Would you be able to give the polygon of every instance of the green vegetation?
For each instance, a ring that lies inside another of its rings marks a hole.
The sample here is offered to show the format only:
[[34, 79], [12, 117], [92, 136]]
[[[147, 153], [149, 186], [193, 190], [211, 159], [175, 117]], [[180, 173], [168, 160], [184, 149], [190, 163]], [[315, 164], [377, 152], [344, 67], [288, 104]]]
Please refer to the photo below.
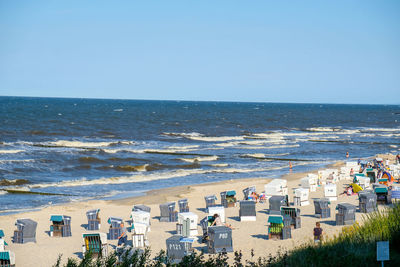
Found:
[[[210, 256], [206, 258], [204, 254], [199, 254], [195, 253], [184, 258], [180, 263], [175, 266], [233, 266], [237, 267], [252, 266], [256, 267], [273, 266], [302, 266], [306, 267], [313, 266], [378, 266], [381, 264], [376, 261], [376, 241], [389, 241], [390, 245], [390, 261], [385, 262], [385, 266], [400, 266], [400, 204], [395, 204], [392, 208], [388, 208], [383, 211], [369, 214], [365, 216], [363, 225], [355, 224], [348, 227], [344, 227], [339, 236], [334, 236], [323, 241], [321, 245], [316, 245], [309, 243], [303, 245], [290, 251], [281, 252], [277, 255], [273, 257], [261, 257], [253, 261], [243, 261], [242, 256], [240, 252], [235, 252], [234, 259], [230, 261], [227, 255], [222, 253], [214, 256]], [[174, 265], [163, 250], [153, 259], [150, 258], [150, 251], [146, 250], [142, 253], [135, 252], [130, 254], [120, 255], [114, 254], [103, 260], [93, 260], [90, 253], [86, 254], [83, 260], [79, 263], [72, 259], [68, 259], [67, 267], [85, 266], [117, 266], [121, 267], [130, 266], [136, 267], [143, 266], [152, 266], [157, 267]], [[55, 267], [59, 267], [61, 256], [60, 257]], [[121, 262], [117, 263], [117, 256], [121, 257]]]
[[390, 261], [385, 264], [387, 266], [400, 266], [400, 204], [395, 204], [392, 208], [388, 208], [381, 212], [375, 212], [365, 216], [363, 225], [355, 224], [348, 227], [344, 227], [339, 236], [335, 236], [324, 241], [321, 246], [315, 246], [311, 244], [307, 244], [295, 249], [289, 253], [281, 255], [270, 261], [270, 266], [375, 266], [379, 265], [376, 260], [376, 241], [389, 241], [390, 247]]

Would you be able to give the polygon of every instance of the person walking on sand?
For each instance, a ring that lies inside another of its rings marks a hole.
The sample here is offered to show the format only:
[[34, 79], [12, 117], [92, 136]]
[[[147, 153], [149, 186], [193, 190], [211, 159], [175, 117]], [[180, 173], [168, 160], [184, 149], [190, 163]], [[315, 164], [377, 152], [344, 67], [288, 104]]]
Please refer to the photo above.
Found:
[[289, 169], [292, 170], [292, 166], [293, 168], [291, 161], [289, 161]]
[[316, 226], [313, 230], [314, 240], [315, 243], [320, 243], [322, 239], [323, 234], [323, 230], [320, 226], [320, 222], [316, 222]]
[[124, 246], [126, 246], [127, 242], [127, 230], [125, 226], [124, 227], [124, 223], [121, 223], [121, 232], [122, 232], [120, 236], [118, 238], [118, 246], [121, 246], [123, 242]]

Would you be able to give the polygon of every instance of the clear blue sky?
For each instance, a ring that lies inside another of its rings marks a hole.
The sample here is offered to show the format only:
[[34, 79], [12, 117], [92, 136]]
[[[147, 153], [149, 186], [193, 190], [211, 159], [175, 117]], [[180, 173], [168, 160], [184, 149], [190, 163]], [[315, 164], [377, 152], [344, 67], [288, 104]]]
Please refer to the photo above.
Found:
[[375, 0], [345, 1], [182, 1], [43, 1], [1, 0], [0, 5], [0, 95], [144, 99], [245, 101], [278, 102], [358, 103], [400, 104], [400, 1]]

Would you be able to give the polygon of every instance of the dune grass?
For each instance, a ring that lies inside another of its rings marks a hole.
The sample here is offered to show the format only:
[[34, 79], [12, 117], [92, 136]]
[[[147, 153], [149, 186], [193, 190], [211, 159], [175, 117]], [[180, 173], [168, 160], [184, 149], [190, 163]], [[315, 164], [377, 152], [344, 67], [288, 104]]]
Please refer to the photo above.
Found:
[[338, 236], [334, 236], [323, 241], [321, 245], [307, 244], [301, 246], [287, 253], [283, 253], [274, 258], [269, 260], [268, 266], [377, 266], [381, 263], [376, 262], [376, 241], [389, 241], [390, 249], [390, 260], [384, 264], [387, 266], [400, 266], [400, 204], [395, 204], [390, 208], [386, 208], [382, 211], [366, 214], [362, 225], [356, 223], [351, 226], [344, 227]]

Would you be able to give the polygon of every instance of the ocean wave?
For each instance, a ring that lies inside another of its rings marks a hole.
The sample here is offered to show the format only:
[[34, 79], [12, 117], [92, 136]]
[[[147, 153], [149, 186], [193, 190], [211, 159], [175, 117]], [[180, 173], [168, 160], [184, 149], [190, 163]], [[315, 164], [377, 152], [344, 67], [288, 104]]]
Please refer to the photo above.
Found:
[[188, 139], [197, 140], [195, 141], [213, 142], [221, 142], [233, 140], [244, 140], [244, 137], [242, 136], [224, 136], [216, 137], [206, 136], [200, 137], [200, 136], [198, 137], [191, 137]]
[[[223, 168], [227, 166], [224, 164], [219, 164], [216, 169], [180, 169], [172, 171], [168, 171], [153, 173], [146, 173], [140, 172], [134, 175], [126, 176], [122, 176], [107, 178], [101, 178], [89, 180], [85, 179], [72, 180], [57, 182], [50, 183], [34, 184], [20, 188], [20, 190], [28, 190], [36, 188], [61, 187], [72, 187], [83, 186], [100, 185], [119, 184], [143, 182], [184, 177], [191, 175], [205, 174], [216, 173], [242, 173], [261, 172], [274, 170], [278, 170], [288, 168], [287, 166], [279, 166], [263, 168]], [[293, 166], [297, 166], [318, 163], [315, 161], [311, 162], [298, 162]]]
[[283, 133], [281, 132], [270, 132], [268, 133], [256, 133], [252, 134], [252, 137], [260, 138], [265, 139], [269, 139], [274, 138], [283, 139]]
[[143, 165], [133, 166], [131, 165], [115, 166], [114, 169], [120, 171], [124, 171], [133, 172], [131, 171], [139, 172], [143, 172], [149, 170], [147, 169], [150, 165], [149, 164], [145, 164]]
[[3, 179], [1, 180], [0, 181], [0, 186], [11, 186], [20, 185], [29, 184], [30, 182], [29, 180], [23, 179], [17, 179], [11, 180]]
[[363, 132], [400, 132], [400, 128], [371, 128], [363, 127], [365, 128], [361, 128], [359, 129]]
[[342, 128], [336, 127], [312, 127], [310, 128], [306, 128], [307, 131], [316, 132], [329, 132], [338, 131], [342, 131]]
[[211, 164], [211, 166], [216, 167], [226, 167], [230, 165], [226, 163], [218, 163], [216, 164]]
[[17, 149], [11, 150], [11, 149], [9, 150], [0, 150], [0, 154], [14, 154], [24, 152], [24, 150], [15, 150]]
[[240, 145], [248, 145], [252, 146], [257, 145], [274, 144], [284, 144], [287, 142], [283, 140], [276, 140], [272, 139], [274, 140], [265, 140], [259, 141], [261, 140], [255, 141], [244, 141], [236, 142]]
[[113, 143], [111, 142], [89, 142], [73, 141], [61, 140], [57, 140], [59, 141], [48, 142], [49, 145], [59, 147], [64, 147], [83, 148], [87, 148], [106, 147]]
[[197, 153], [192, 153], [186, 151], [192, 151], [190, 150], [180, 150], [182, 151], [176, 150], [171, 150], [165, 149], [167, 150], [161, 150], [153, 149], [151, 150], [145, 150], [145, 153], [152, 154], [159, 154], [172, 155], [195, 156], [214, 156], [212, 155]]
[[365, 134], [361, 134], [360, 137], [374, 137], [377, 135], [375, 134], [371, 134], [363, 133]]
[[76, 166], [72, 169], [79, 170], [87, 170], [91, 169], [91, 166], [89, 165], [80, 165]]
[[145, 163], [149, 162], [149, 160], [137, 157], [110, 157], [109, 159], [108, 157], [106, 161], [109, 161], [115, 163], [122, 162], [126, 162], [133, 163], [131, 162], [140, 163]]
[[288, 142], [282, 139], [262, 140], [259, 139], [255, 140], [236, 141], [221, 143], [216, 144], [216, 146], [221, 147], [233, 147], [237, 146], [238, 147], [242, 146], [245, 149], [247, 149], [247, 146], [263, 146], [271, 144], [282, 144], [282, 145], [287, 143]]
[[182, 137], [193, 140], [197, 141], [212, 142], [221, 142], [233, 140], [244, 140], [244, 137], [242, 136], [214, 136], [216, 137], [210, 136], [206, 136], [202, 134], [196, 132], [188, 133], [168, 133], [166, 132], [162, 134], [164, 135], [178, 137]]
[[159, 173], [147, 174], [139, 174], [128, 176], [123, 176], [107, 178], [101, 178], [89, 180], [85, 179], [73, 180], [58, 182], [38, 184], [32, 185], [31, 188], [37, 188], [60, 187], [72, 187], [81, 186], [100, 185], [119, 184], [143, 182], [155, 180], [172, 179], [170, 178], [184, 177], [190, 175], [199, 174], [203, 174], [207, 171], [199, 169], [195, 169], [193, 170], [178, 170], [170, 172]]
[[207, 156], [205, 157], [186, 158], [181, 158], [179, 159], [186, 162], [190, 162], [192, 163], [196, 162], [209, 161], [214, 161], [218, 159], [220, 157], [216, 156]]
[[141, 153], [145, 153], [143, 152], [137, 152], [134, 150], [135, 151], [130, 151], [127, 149], [101, 149], [100, 152], [111, 154], [113, 154], [121, 152], [126, 152]]
[[283, 144], [285, 145], [277, 146], [271, 146], [255, 147], [246, 147], [246, 149], [272, 149], [285, 148], [289, 148], [300, 147], [300, 144]]
[[96, 169], [105, 171], [110, 170], [114, 170], [124, 172], [134, 172], [159, 171], [169, 169], [195, 169], [200, 167], [199, 163], [194, 162], [193, 164], [170, 165], [169, 165], [158, 163], [139, 165], [114, 165], [102, 166], [96, 167]]
[[15, 185], [13, 185], [15, 186], [5, 187], [7, 188], [3, 188], [1, 189], [7, 192], [9, 191], [13, 191], [30, 192], [31, 190], [32, 189], [28, 186]]
[[114, 149], [101, 149], [101, 151], [106, 153], [113, 154], [123, 152], [139, 154], [147, 153], [160, 154], [175, 154], [179, 155], [179, 153], [184, 153], [193, 151], [197, 150], [198, 146], [183, 146], [181, 147], [168, 147], [164, 149], [128, 149], [124, 148]]
[[313, 128], [307, 128], [306, 131], [317, 132], [322, 132], [326, 133], [333, 132], [336, 134], [350, 134], [348, 135], [359, 133], [361, 132], [360, 129], [345, 129], [338, 127], [315, 127]]
[[169, 146], [168, 149], [183, 150], [188, 150], [188, 149], [192, 150], [200, 147], [198, 146], [200, 145], [189, 145], [185, 146]]
[[396, 134], [392, 133], [394, 134], [377, 134], [378, 136], [387, 137], [396, 137], [400, 136], [400, 134]]
[[[264, 133], [260, 133], [252, 134], [258, 138], [263, 138], [267, 140], [286, 141], [291, 139], [289, 138], [299, 137], [316, 136], [325, 135], [328, 133], [324, 132], [302, 132], [298, 133], [292, 132], [284, 132], [278, 131], [280, 132]], [[337, 132], [334, 133], [337, 134]]]
[[85, 163], [103, 163], [106, 161], [96, 158], [97, 157], [92, 157], [89, 156], [85, 157], [81, 157], [77, 160], [80, 162]]
[[101, 178], [89, 180], [85, 179], [73, 180], [57, 182], [31, 185], [29, 188], [37, 188], [60, 187], [71, 187], [84, 186], [99, 185], [120, 184], [131, 183], [144, 182], [156, 180], [160, 180], [184, 177], [191, 175], [201, 174], [216, 173], [243, 173], [258, 172], [272, 170], [282, 169], [287, 167], [281, 166], [277, 167], [259, 168], [221, 168], [205, 170], [203, 169], [181, 169], [177, 170], [158, 173], [139, 173], [134, 175], [128, 176], [123, 176], [107, 178]]
[[36, 160], [32, 159], [20, 159], [22, 160], [16, 159], [11, 159], [9, 160], [0, 160], [0, 163], [4, 164], [5, 163], [12, 163], [27, 162], [33, 162]]
[[[245, 149], [248, 150], [257, 150], [264, 149], [267, 147], [261, 146], [246, 146]], [[233, 147], [233, 149], [244, 149], [241, 147]]]
[[355, 130], [336, 128], [322, 127], [318, 128], [309, 128], [303, 132], [284, 132], [280, 131], [265, 133], [256, 133], [252, 135], [259, 139], [274, 140], [277, 142], [284, 142], [293, 141], [293, 137], [297, 141], [307, 141], [311, 137], [315, 138], [319, 136], [323, 136], [325, 138], [336, 138], [334, 139], [341, 138], [339, 135], [351, 135], [356, 134], [361, 132], [359, 130]]
[[181, 137], [187, 138], [199, 136], [204, 136], [201, 134], [196, 132], [188, 133], [179, 133], [167, 132], [163, 132], [162, 135], [164, 135], [169, 136], [183, 138]]
[[282, 144], [284, 145], [276, 146], [253, 146], [239, 147], [241, 146], [233, 147], [230, 148], [234, 149], [239, 149], [252, 150], [269, 149], [286, 148], [298, 147], [301, 145], [297, 144], [292, 144], [294, 145], [286, 144]]
[[242, 157], [257, 158], [257, 159], [261, 158], [265, 158], [266, 156], [265, 154], [261, 153], [255, 153], [253, 154], [245, 154], [240, 156]]
[[131, 141], [114, 141], [110, 142], [100, 141], [101, 142], [90, 141], [87, 142], [79, 141], [57, 140], [59, 141], [48, 142], [46, 143], [37, 144], [39, 145], [53, 147], [61, 147], [82, 148], [92, 148], [107, 147], [119, 145], [131, 145], [135, 143]]
[[216, 144], [216, 146], [224, 148], [225, 147], [230, 147], [237, 146], [237, 142], [225, 142], [227, 143], [222, 143]]

